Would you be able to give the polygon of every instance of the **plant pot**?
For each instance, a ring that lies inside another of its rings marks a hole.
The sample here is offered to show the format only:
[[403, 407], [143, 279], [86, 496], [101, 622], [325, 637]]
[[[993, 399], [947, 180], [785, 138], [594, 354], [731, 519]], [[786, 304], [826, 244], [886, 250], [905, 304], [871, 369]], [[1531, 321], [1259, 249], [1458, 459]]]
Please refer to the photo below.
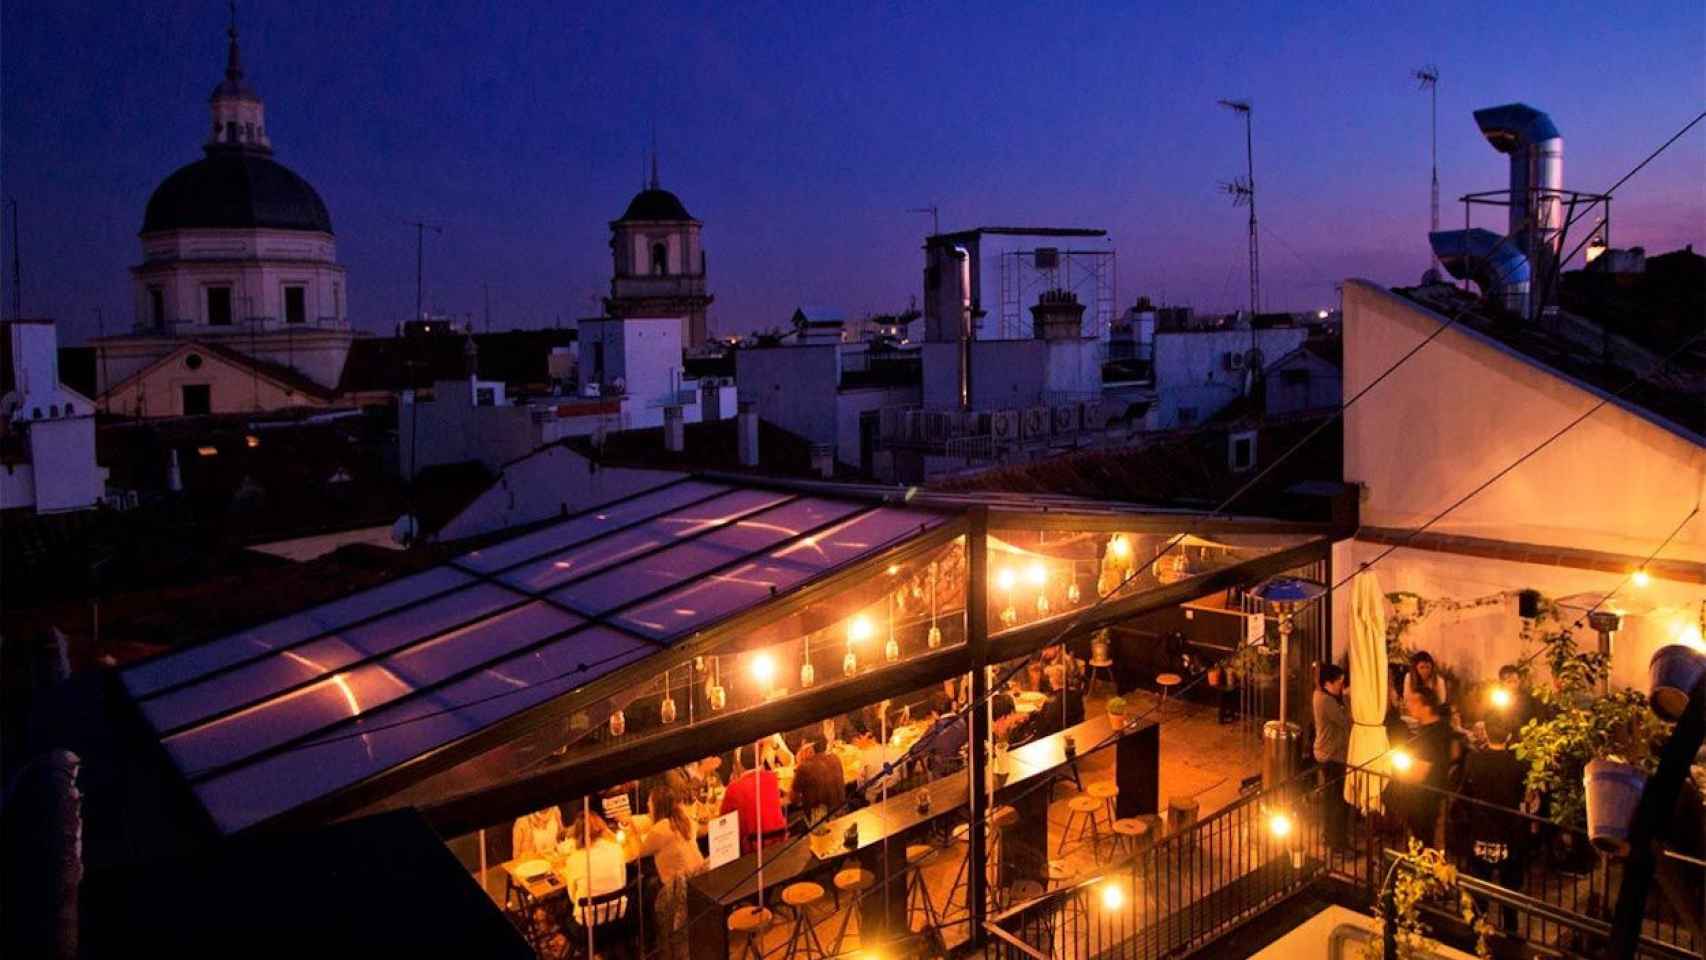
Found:
[[1596, 759], [1587, 763], [1583, 774], [1589, 837], [1596, 848], [1610, 855], [1625, 856], [1629, 849], [1629, 826], [1647, 779], [1637, 767], [1620, 761]]
[[1655, 713], [1667, 721], [1676, 722], [1687, 707], [1692, 691], [1706, 671], [1706, 656], [1694, 647], [1683, 644], [1669, 644], [1656, 651], [1649, 664], [1651, 706]]
[[1222, 686], [1223, 671], [1217, 667], [1211, 667], [1207, 672], [1207, 681], [1210, 687], [1218, 688]]

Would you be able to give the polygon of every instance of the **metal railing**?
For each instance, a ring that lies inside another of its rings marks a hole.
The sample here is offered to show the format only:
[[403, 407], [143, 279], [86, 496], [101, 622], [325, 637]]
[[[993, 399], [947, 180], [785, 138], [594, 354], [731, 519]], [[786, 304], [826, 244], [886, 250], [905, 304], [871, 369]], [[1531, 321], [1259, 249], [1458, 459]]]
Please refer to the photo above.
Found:
[[[1329, 881], [1371, 909], [1377, 905], [1388, 880], [1388, 848], [1404, 846], [1405, 829], [1397, 817], [1371, 813], [1342, 846], [1328, 842], [1323, 816], [1329, 791], [1343, 791], [1343, 776], [1323, 781], [1313, 769], [1280, 788], [1244, 796], [1200, 822], [1173, 833], [1092, 877], [1008, 908], [985, 924], [992, 955], [1013, 960], [1088, 960], [1092, 958], [1162, 958], [1197, 951], [1305, 888]], [[1500, 935], [1539, 946], [1591, 955], [1604, 944], [1622, 866], [1595, 853], [1584, 833], [1448, 791], [1434, 789], [1442, 801], [1434, 836], [1425, 839], [1459, 869], [1463, 888], [1475, 894]], [[1476, 872], [1498, 875], [1474, 865], [1469, 832], [1454, 820], [1462, 809], [1479, 805], [1522, 820], [1534, 836], [1521, 876], [1504, 875], [1505, 887], [1473, 878]], [[1704, 945], [1659, 898], [1651, 899], [1640, 954], [1664, 958], [1700, 957]], [[1468, 937], [1453, 903], [1427, 911], [1444, 936]], [[1284, 835], [1275, 830], [1275, 815], [1283, 817]], [[1404, 783], [1399, 789], [1430, 790]]]

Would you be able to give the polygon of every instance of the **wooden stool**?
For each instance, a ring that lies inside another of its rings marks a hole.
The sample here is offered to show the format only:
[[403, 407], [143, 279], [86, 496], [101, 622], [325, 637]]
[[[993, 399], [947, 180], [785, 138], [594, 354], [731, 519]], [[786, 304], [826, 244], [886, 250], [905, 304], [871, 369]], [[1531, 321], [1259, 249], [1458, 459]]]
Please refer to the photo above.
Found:
[[1155, 677], [1155, 682], [1161, 691], [1162, 704], [1165, 705], [1172, 689], [1182, 684], [1182, 678], [1176, 673], [1167, 672], [1159, 674]]
[[1187, 795], [1170, 797], [1168, 804], [1168, 835], [1179, 833], [1191, 827], [1197, 820], [1199, 808], [1198, 801], [1193, 797]]
[[1113, 663], [1111, 659], [1105, 658], [1092, 658], [1089, 662], [1090, 670], [1086, 678], [1085, 693], [1089, 694], [1093, 693], [1097, 680], [1098, 672], [1117, 693], [1117, 684], [1112, 675], [1111, 670]]
[[1027, 878], [1014, 882], [1009, 892], [1009, 904], [1015, 904], [1042, 897], [1046, 892], [1041, 883]]
[[1117, 844], [1133, 854], [1140, 854], [1154, 842], [1147, 821], [1135, 818], [1126, 819], [1117, 819], [1112, 822], [1112, 829]]
[[[940, 928], [940, 918], [935, 908], [926, 883], [922, 868], [937, 852], [935, 847], [925, 844], [908, 845], [905, 851], [907, 922], [908, 932], [927, 932]], [[924, 924], [916, 931], [912, 927], [912, 918], [915, 911], [923, 914]]]
[[1080, 842], [1087, 839], [1091, 842], [1093, 852], [1099, 856], [1102, 837], [1101, 818], [1106, 801], [1087, 794], [1072, 797], [1068, 802], [1069, 816], [1057, 847], [1057, 854], [1063, 854], [1072, 838], [1074, 827], [1078, 829]]
[[1089, 784], [1086, 793], [1090, 796], [1104, 801], [1106, 819], [1110, 824], [1116, 819], [1115, 800], [1119, 792], [1117, 783], [1112, 780], [1105, 780]]
[[839, 956], [843, 951], [844, 941], [850, 926], [856, 921], [864, 895], [876, 882], [875, 875], [860, 867], [851, 867], [837, 872], [834, 877], [833, 884], [838, 896], [844, 893], [852, 896], [834, 942], [834, 953]]
[[771, 911], [749, 905], [740, 907], [731, 912], [728, 921], [728, 927], [731, 934], [743, 937], [744, 942], [737, 956], [743, 959], [750, 956], [756, 960], [763, 960], [764, 953], [761, 942], [763, 933], [770, 925], [774, 918]]
[[784, 888], [781, 895], [783, 903], [791, 910], [794, 916], [793, 928], [783, 955], [783, 960], [793, 960], [796, 956], [808, 960], [822, 960], [829, 956], [816, 934], [814, 925], [808, 917], [809, 906], [822, 900], [825, 895], [824, 887], [812, 882], [795, 882]]
[[966, 822], [954, 826], [950, 835], [952, 842], [966, 845], [965, 852], [961, 859], [941, 912], [941, 919], [944, 925], [950, 925], [959, 922], [951, 919], [956, 913], [965, 912], [969, 920], [968, 885], [969, 865], [971, 860], [970, 851], [970, 823]]

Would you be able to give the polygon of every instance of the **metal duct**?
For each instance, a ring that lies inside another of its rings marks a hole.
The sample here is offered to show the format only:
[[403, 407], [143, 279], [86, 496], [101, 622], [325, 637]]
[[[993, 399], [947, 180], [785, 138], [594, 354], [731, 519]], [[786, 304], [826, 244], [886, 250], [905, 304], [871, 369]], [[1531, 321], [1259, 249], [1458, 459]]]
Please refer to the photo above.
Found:
[[1528, 316], [1533, 268], [1528, 258], [1515, 244], [1488, 230], [1475, 228], [1468, 230], [1430, 232], [1430, 243], [1438, 260], [1454, 278], [1473, 280], [1487, 298], [1522, 316]]

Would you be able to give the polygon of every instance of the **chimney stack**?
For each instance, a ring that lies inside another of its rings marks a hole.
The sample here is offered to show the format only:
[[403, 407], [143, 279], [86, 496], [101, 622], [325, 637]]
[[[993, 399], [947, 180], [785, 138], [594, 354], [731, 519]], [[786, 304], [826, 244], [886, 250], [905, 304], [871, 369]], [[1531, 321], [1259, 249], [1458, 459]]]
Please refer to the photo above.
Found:
[[1057, 289], [1043, 291], [1038, 303], [1030, 308], [1033, 315], [1033, 330], [1036, 338], [1050, 340], [1078, 339], [1082, 337], [1084, 305], [1078, 302], [1077, 294], [1066, 290]]
[[685, 449], [685, 423], [682, 405], [672, 404], [664, 406], [664, 440], [666, 449], [673, 453], [683, 453]]
[[835, 471], [834, 447], [830, 444], [824, 443], [813, 443], [811, 447], [811, 463], [813, 471], [825, 479], [833, 479]]
[[759, 429], [755, 400], [740, 400], [737, 405], [738, 452], [741, 466], [754, 467], [759, 466]]

